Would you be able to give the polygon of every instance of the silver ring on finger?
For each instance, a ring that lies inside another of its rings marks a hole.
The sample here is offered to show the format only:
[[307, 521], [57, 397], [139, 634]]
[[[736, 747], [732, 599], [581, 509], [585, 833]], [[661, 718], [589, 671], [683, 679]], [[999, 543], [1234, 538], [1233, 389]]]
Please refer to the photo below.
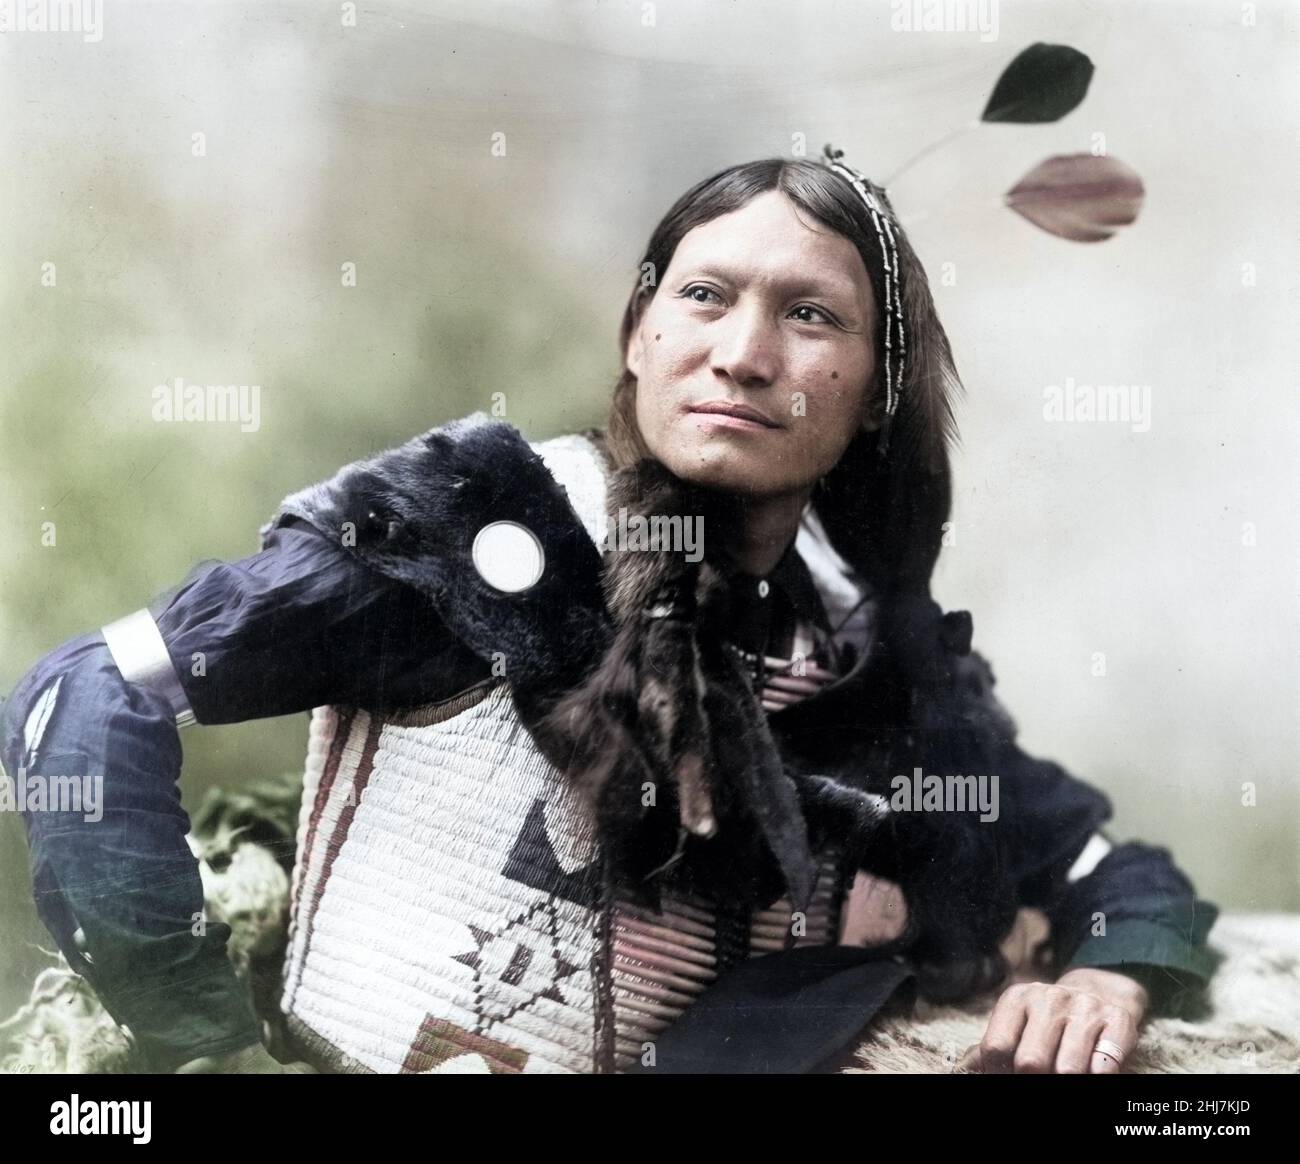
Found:
[[1124, 1051], [1119, 1045], [1109, 1039], [1099, 1039], [1095, 1045], [1093, 1054], [1101, 1054], [1115, 1060], [1116, 1064], [1122, 1064], [1124, 1057]]

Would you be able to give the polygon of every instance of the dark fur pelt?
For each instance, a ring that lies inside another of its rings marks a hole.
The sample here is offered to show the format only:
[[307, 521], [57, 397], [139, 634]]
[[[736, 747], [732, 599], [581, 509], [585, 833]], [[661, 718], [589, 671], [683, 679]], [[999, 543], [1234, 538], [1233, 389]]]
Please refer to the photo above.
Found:
[[[331, 479], [294, 494], [282, 503], [279, 514], [303, 518], [379, 571], [408, 584], [432, 599], [450, 630], [485, 661], [501, 663], [522, 709], [536, 710], [549, 694], [574, 684], [604, 652], [613, 630], [600, 590], [601, 556], [574, 514], [566, 494], [520, 434], [509, 424], [478, 414], [422, 434], [396, 448], [345, 467]], [[536, 534], [543, 546], [547, 565], [541, 580], [528, 590], [506, 595], [485, 581], [472, 564], [471, 546], [478, 531], [491, 521], [517, 522]]]
[[[637, 897], [654, 905], [663, 889], [706, 892], [740, 905], [766, 905], [787, 890], [799, 909], [805, 907], [813, 889], [813, 862], [795, 780], [785, 772], [744, 666], [723, 642], [726, 590], [707, 531], [731, 527], [733, 500], [685, 486], [654, 461], [646, 461], [613, 474], [609, 509], [637, 514], [703, 519], [705, 559], [694, 564], [668, 547], [652, 551], [616, 549], [609, 554], [604, 573], [605, 594], [617, 628], [611, 647], [583, 684], [564, 695], [534, 731], [540, 745], [564, 765], [597, 814], [620, 882]], [[696, 833], [682, 826], [683, 817], [704, 822]]]
[[[812, 891], [812, 852], [831, 845], [847, 851], [851, 863], [897, 880], [909, 904], [909, 927], [898, 943], [912, 953], [923, 993], [937, 1001], [966, 996], [995, 983], [1005, 970], [996, 948], [1014, 920], [1014, 897], [995, 829], [968, 813], [893, 813], [887, 808], [892, 775], [921, 765], [926, 773], [988, 773], [985, 724], [973, 722], [971, 690], [958, 681], [958, 665], [940, 663], [968, 645], [969, 627], [956, 618], [929, 623], [934, 642], [909, 644], [903, 665], [881, 652], [860, 690], [848, 730], [824, 732], [809, 708], [821, 752], [811, 764], [778, 713], [770, 728], [745, 670], [723, 642], [726, 612], [720, 567], [708, 556], [696, 567], [668, 550], [615, 552], [607, 556], [604, 587], [618, 629], [608, 652], [583, 684], [566, 694], [535, 734], [548, 749], [565, 754], [568, 770], [594, 807], [616, 858], [618, 881], [652, 904], [662, 889], [697, 891], [730, 904], [767, 905], [784, 891], [803, 909]], [[664, 515], [704, 515], [706, 529], [728, 529], [727, 500], [684, 486], [653, 461], [614, 474], [610, 509]], [[690, 835], [680, 826], [681, 801], [705, 787], [719, 826], [709, 839]], [[930, 658], [925, 692], [909, 691], [904, 668]], [[867, 706], [872, 691], [895, 693], [873, 715]], [[645, 804], [646, 787], [656, 789], [654, 804]]]
[[[979, 692], [969, 685], [970, 666], [957, 662], [969, 647], [969, 621], [917, 605], [911, 620], [931, 640], [907, 642], [896, 658], [882, 646], [849, 711], [849, 730], [825, 732], [810, 704], [807, 728], [820, 744], [816, 759], [801, 755], [797, 730], [763, 714], [747, 673], [723, 643], [726, 599], [714, 542], [703, 561], [695, 567], [673, 552], [616, 551], [606, 557], [604, 589], [618, 629], [608, 652], [582, 685], [564, 695], [537, 734], [546, 747], [567, 757], [568, 770], [594, 807], [617, 858], [619, 880], [653, 903], [660, 888], [695, 889], [731, 903], [767, 905], [783, 891], [802, 909], [812, 892], [812, 851], [832, 845], [847, 851], [852, 863], [897, 880], [909, 904], [909, 928], [900, 941], [916, 961], [922, 992], [937, 1001], [966, 996], [999, 980], [1004, 968], [996, 947], [1014, 920], [1014, 896], [995, 828], [970, 813], [889, 812], [890, 778], [920, 765], [926, 773], [989, 773], [992, 760]], [[724, 529], [738, 518], [727, 500], [686, 486], [648, 460], [613, 474], [610, 509], [657, 515], [703, 515], [706, 529]], [[702, 784], [717, 816], [717, 833], [708, 839], [689, 835], [680, 826], [680, 800]], [[871, 692], [894, 694], [870, 709]], [[642, 796], [647, 785], [657, 792], [652, 806]], [[924, 690], [907, 674], [920, 670]]]

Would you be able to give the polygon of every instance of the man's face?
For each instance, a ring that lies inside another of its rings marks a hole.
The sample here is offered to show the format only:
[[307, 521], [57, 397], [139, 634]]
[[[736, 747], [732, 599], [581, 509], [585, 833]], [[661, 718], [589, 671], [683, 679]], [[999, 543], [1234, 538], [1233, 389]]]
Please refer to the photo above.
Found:
[[851, 241], [810, 219], [806, 224], [796, 206], [780, 191], [768, 191], [737, 210], [695, 228], [684, 235], [629, 340], [626, 365], [637, 378], [636, 413], [639, 429], [651, 453], [678, 477], [699, 485], [757, 496], [777, 496], [806, 491], [836, 464], [853, 436], [864, 424], [866, 391], [875, 374], [874, 332], [876, 307], [864, 261]]

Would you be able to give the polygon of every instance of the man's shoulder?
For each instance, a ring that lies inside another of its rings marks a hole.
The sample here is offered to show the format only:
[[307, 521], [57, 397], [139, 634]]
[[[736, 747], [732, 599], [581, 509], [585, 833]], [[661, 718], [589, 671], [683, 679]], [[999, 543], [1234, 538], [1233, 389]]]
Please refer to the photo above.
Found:
[[432, 596], [458, 587], [478, 538], [486, 528], [520, 526], [547, 548], [546, 555], [571, 558], [574, 569], [600, 546], [605, 526], [605, 468], [603, 455], [590, 434], [570, 434], [530, 443], [511, 423], [479, 413], [434, 428], [386, 451], [345, 465], [329, 478], [285, 498], [261, 531], [264, 547], [273, 531], [296, 521], [313, 527], [371, 566]]
[[368, 513], [420, 509], [430, 513], [457, 494], [491, 488], [526, 488], [540, 467], [564, 489], [584, 525], [590, 529], [604, 510], [606, 464], [593, 432], [568, 434], [531, 441], [508, 421], [478, 412], [433, 427], [385, 450], [345, 464], [328, 477], [286, 496], [260, 531], [264, 541], [271, 530], [294, 520], [321, 528], [325, 515], [368, 518]]

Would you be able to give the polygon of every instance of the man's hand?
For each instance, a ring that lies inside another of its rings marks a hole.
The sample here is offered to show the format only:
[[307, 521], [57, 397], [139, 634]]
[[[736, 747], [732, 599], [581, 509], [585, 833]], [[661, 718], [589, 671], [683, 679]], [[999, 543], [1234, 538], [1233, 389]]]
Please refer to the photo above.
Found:
[[[1036, 982], [1013, 984], [1003, 992], [996, 1003], [981, 1044], [969, 1049], [960, 1066], [984, 1073], [1033, 1073], [1094, 1074], [1117, 1073], [1137, 1044], [1139, 1027], [1149, 1004], [1146, 988], [1129, 976], [1105, 969], [1079, 968], [1067, 972], [1054, 984]], [[1098, 1040], [1107, 1040], [1120, 1048], [1120, 1058], [1096, 1050]]]

